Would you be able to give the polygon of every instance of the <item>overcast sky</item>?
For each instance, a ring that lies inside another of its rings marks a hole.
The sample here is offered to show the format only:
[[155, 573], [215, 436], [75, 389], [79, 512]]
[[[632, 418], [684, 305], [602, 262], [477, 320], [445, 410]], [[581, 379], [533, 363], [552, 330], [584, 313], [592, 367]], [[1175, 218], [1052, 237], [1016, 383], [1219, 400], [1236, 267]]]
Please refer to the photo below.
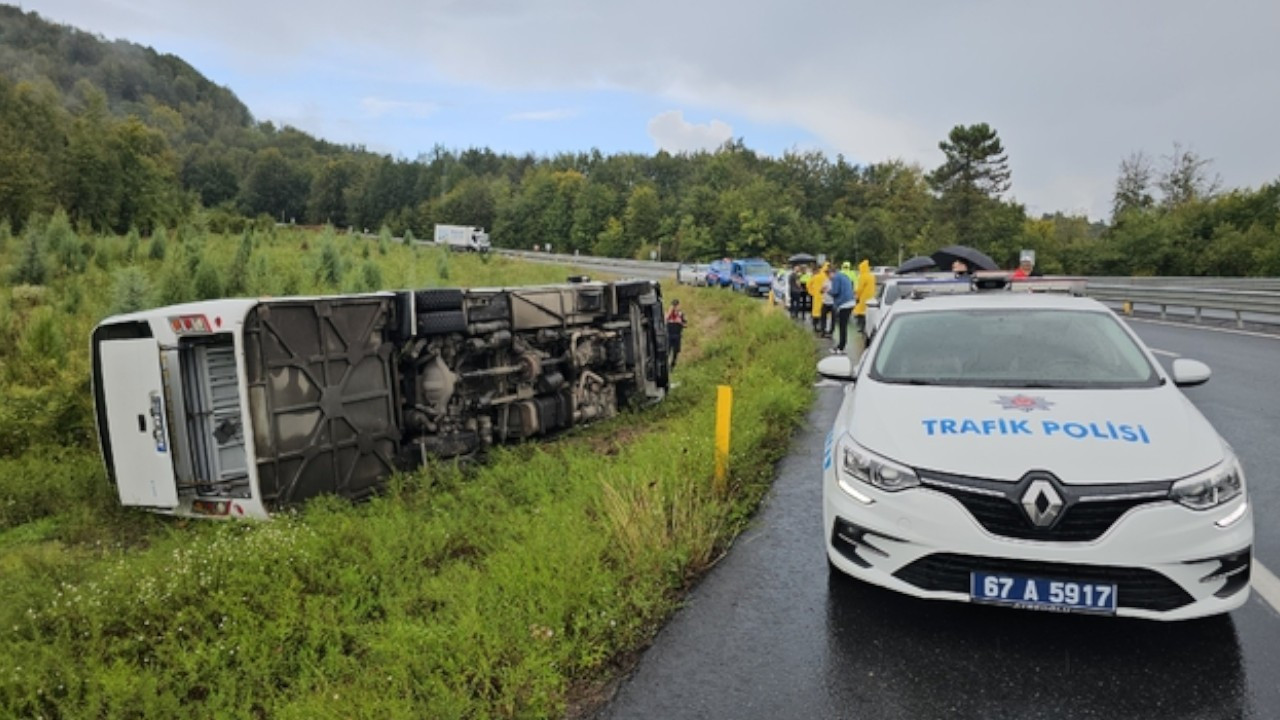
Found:
[[293, 125], [325, 139], [413, 159], [435, 145], [546, 155], [595, 147], [606, 153], [709, 150], [734, 136], [762, 154], [815, 149], [865, 164], [899, 157], [932, 170], [943, 161], [937, 145], [956, 124], [989, 123], [1004, 141], [1013, 174], [1010, 195], [1034, 214], [1059, 211], [1106, 219], [1119, 162], [1139, 150], [1161, 163], [1176, 142], [1211, 161], [1225, 188], [1256, 187], [1280, 177], [1280, 0], [980, 0], [655, 0], [615, 2], [608, 0], [26, 0], [23, 8], [105, 37], [126, 39], [180, 56], [212, 80], [235, 91], [257, 119]]

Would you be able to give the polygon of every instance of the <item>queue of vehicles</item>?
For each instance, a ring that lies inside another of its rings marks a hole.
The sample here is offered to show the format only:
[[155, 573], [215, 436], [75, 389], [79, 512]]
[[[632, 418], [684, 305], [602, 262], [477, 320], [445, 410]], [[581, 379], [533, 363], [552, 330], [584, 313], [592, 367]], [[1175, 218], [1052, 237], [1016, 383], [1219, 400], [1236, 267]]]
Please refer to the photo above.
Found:
[[766, 261], [758, 258], [733, 259], [725, 258], [708, 263], [683, 263], [677, 267], [677, 282], [688, 285], [727, 288], [739, 292], [761, 297], [768, 295], [777, 271]]

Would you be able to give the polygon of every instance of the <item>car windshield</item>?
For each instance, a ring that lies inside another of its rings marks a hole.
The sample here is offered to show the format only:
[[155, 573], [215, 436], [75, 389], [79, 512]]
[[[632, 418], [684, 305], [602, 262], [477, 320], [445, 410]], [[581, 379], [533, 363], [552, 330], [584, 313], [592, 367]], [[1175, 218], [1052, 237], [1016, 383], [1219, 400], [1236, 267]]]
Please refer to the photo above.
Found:
[[743, 271], [745, 275], [767, 275], [772, 274], [772, 268], [766, 263], [760, 262], [762, 263], [746, 263], [743, 267]]
[[889, 383], [990, 387], [1134, 388], [1159, 385], [1159, 376], [1139, 346], [1114, 317], [1102, 312], [1019, 308], [1015, 309], [979, 309], [895, 314], [885, 330], [871, 367], [872, 378]]

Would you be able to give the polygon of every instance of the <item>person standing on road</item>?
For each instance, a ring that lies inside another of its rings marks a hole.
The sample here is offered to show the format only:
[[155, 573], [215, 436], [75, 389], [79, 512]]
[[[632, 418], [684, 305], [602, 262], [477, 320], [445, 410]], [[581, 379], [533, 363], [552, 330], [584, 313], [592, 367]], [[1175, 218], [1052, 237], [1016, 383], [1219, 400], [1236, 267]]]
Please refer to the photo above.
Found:
[[856, 286], [857, 278], [857, 274], [853, 269], [851, 263], [848, 261], [843, 261], [840, 272], [848, 277], [853, 285]]
[[875, 277], [870, 270], [869, 261], [865, 259], [859, 264], [855, 295], [856, 303], [853, 310], [857, 324], [857, 330], [861, 335], [864, 344], [867, 340], [866, 319], [866, 305], [869, 300], [874, 298], [876, 293], [876, 282]]
[[810, 310], [812, 303], [812, 298], [808, 290], [809, 283], [812, 278], [812, 270], [809, 265], [804, 265], [797, 270], [799, 277], [798, 281], [799, 291], [797, 295], [799, 302], [797, 317], [801, 317]]
[[798, 266], [794, 266], [787, 275], [788, 285], [789, 313], [792, 320], [799, 316], [802, 303], [801, 297], [805, 291], [801, 278], [802, 278], [801, 268]]
[[835, 308], [836, 325], [838, 329], [837, 342], [831, 352], [835, 353], [841, 353], [845, 351], [846, 346], [849, 316], [855, 304], [855, 295], [853, 283], [848, 274], [842, 271], [833, 274], [830, 283], [831, 306]]
[[829, 265], [825, 264], [811, 278], [807, 286], [808, 293], [812, 299], [811, 310], [811, 316], [814, 332], [820, 335], [825, 334], [822, 326], [823, 314], [823, 298], [824, 288], [828, 280]]
[[685, 315], [681, 309], [679, 299], [673, 299], [669, 311], [666, 316], [666, 321], [669, 344], [669, 370], [674, 370], [681, 347], [682, 333], [687, 323]]

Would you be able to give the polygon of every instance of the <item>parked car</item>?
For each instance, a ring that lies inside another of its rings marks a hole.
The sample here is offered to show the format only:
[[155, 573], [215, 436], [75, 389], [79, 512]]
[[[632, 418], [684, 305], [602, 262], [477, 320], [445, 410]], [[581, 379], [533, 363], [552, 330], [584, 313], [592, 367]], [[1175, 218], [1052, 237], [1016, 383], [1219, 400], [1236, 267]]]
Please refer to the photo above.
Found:
[[726, 259], [713, 261], [709, 266], [705, 279], [706, 285], [712, 287], [719, 287], [723, 288], [732, 286], [732, 271], [733, 261], [728, 258], [724, 258]]
[[677, 271], [677, 282], [681, 284], [700, 286], [706, 285], [706, 277], [711, 265], [705, 263], [695, 264], [685, 263], [678, 266]]
[[954, 285], [900, 299], [860, 361], [836, 354], [818, 363], [820, 375], [852, 381], [826, 443], [822, 474], [825, 547], [832, 570], [915, 597], [1051, 611], [1175, 620], [1225, 613], [1244, 604], [1249, 596], [1253, 518], [1243, 471], [1234, 451], [1179, 389], [1207, 382], [1211, 370], [1201, 362], [1178, 357], [1166, 372], [1140, 338], [1108, 308], [1092, 298], [1052, 291], [1052, 278], [957, 290]]
[[734, 290], [757, 296], [764, 297], [768, 295], [772, 286], [774, 270], [767, 262], [761, 259], [753, 258], [733, 261], [731, 267], [731, 283]]

